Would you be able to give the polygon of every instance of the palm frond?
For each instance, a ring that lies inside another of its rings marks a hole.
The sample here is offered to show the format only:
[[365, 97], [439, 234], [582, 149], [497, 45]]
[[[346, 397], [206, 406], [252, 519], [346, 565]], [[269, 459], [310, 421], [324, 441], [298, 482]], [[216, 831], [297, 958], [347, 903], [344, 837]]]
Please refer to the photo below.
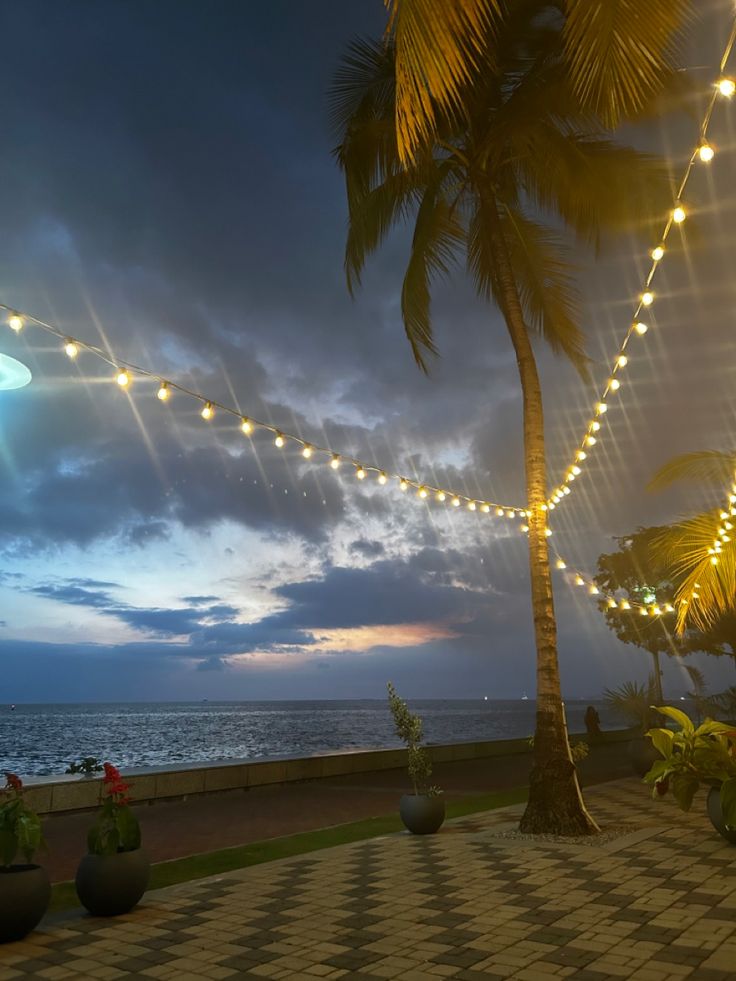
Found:
[[679, 481], [690, 480], [722, 486], [730, 482], [736, 471], [736, 454], [713, 450], [691, 452], [677, 456], [662, 466], [655, 474], [646, 486], [649, 491], [660, 491]]
[[401, 305], [404, 327], [417, 365], [426, 373], [428, 369], [425, 353], [438, 354], [434, 343], [430, 316], [431, 298], [431, 284], [436, 277], [448, 274], [450, 264], [455, 258], [457, 249], [466, 237], [463, 228], [441, 191], [440, 181], [438, 179], [425, 190], [417, 214], [411, 253], [402, 288]]
[[498, 0], [384, 0], [389, 12], [388, 32], [396, 48], [396, 127], [400, 159], [406, 164], [414, 160], [419, 147], [429, 138], [436, 128], [439, 113], [463, 110], [463, 90], [488, 48], [489, 32], [500, 16], [502, 7]]
[[679, 38], [694, 4], [690, 0], [565, 0], [566, 18], [564, 32], [565, 50], [575, 92], [582, 104], [594, 110], [608, 127], [616, 127], [621, 120], [641, 112], [662, 87], [663, 81], [672, 71]]
[[547, 342], [554, 353], [566, 355], [584, 379], [588, 379], [588, 361], [584, 349], [584, 335], [579, 326], [580, 310], [580, 297], [574, 283], [575, 266], [570, 260], [568, 250], [558, 235], [551, 230], [533, 221], [517, 209], [507, 208], [502, 219], [502, 225], [517, 283], [527, 325]]

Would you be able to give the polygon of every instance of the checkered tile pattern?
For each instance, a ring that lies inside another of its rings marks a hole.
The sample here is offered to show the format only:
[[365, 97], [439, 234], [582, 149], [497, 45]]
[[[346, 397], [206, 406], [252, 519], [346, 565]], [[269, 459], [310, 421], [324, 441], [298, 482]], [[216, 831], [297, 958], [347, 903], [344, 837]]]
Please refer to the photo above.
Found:
[[521, 813], [518, 806], [448, 823], [436, 837], [394, 835], [259, 866], [147, 894], [144, 905], [125, 917], [105, 921], [77, 914], [53, 921], [24, 941], [0, 948], [0, 978], [158, 978], [185, 979], [256, 978], [430, 981], [444, 976], [469, 981], [493, 978], [542, 979], [570, 977], [582, 981], [629, 978], [644, 981], [724, 981], [736, 977], [736, 892], [733, 878], [736, 850], [716, 835], [704, 815], [704, 799], [698, 799], [691, 815], [683, 815], [667, 801], [651, 802], [646, 788], [634, 780], [606, 784], [585, 794], [600, 824], [625, 831], [604, 841], [579, 843], [504, 837]]

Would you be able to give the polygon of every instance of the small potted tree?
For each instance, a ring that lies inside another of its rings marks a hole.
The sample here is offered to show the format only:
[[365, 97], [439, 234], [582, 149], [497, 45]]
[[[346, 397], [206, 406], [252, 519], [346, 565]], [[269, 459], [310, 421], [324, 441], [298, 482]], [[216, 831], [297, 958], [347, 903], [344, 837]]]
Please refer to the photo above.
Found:
[[425, 749], [421, 747], [422, 733], [422, 722], [419, 716], [411, 713], [406, 702], [400, 698], [392, 684], [388, 683], [387, 687], [390, 708], [397, 735], [406, 744], [408, 757], [407, 768], [413, 787], [413, 794], [405, 794], [400, 799], [400, 816], [406, 828], [414, 834], [432, 834], [439, 830], [445, 819], [445, 802], [440, 789], [429, 785], [432, 769], [429, 757]]
[[637, 731], [629, 746], [629, 758], [635, 773], [643, 778], [658, 758], [658, 754], [645, 734], [658, 721], [651, 705], [657, 701], [655, 680], [651, 675], [644, 685], [636, 682], [626, 682], [617, 689], [605, 690], [604, 699], [611, 711], [627, 721]]
[[88, 854], [82, 858], [76, 874], [76, 890], [81, 903], [91, 914], [99, 916], [112, 916], [127, 912], [137, 905], [147, 888], [150, 871], [149, 861], [141, 846], [141, 835], [138, 820], [130, 808], [129, 785], [123, 781], [119, 772], [112, 764], [105, 762], [104, 767], [103, 790], [104, 798], [97, 820], [88, 833]]
[[[0, 793], [0, 942], [19, 940], [36, 927], [47, 910], [50, 898], [50, 882], [46, 870], [32, 862], [34, 854], [43, 843], [40, 817], [24, 801], [22, 781], [16, 774], [5, 772], [5, 788]], [[24, 864], [13, 864], [19, 855], [26, 860]]]
[[736, 845], [736, 731], [732, 725], [707, 719], [697, 729], [686, 713], [672, 707], [665, 706], [657, 709], [661, 714], [674, 720], [680, 727], [679, 731], [662, 728], [652, 729], [648, 734], [660, 757], [653, 765], [644, 778], [652, 787], [655, 796], [663, 796], [671, 791], [679, 807], [684, 811], [689, 811], [695, 794], [701, 785], [708, 786], [707, 811], [714, 828], [728, 841]]

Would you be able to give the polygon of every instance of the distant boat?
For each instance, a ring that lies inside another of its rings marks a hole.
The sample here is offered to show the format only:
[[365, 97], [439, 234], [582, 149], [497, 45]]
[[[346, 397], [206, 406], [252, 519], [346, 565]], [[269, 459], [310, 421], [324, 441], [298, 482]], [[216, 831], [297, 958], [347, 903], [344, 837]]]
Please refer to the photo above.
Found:
[[488, 696], [484, 696], [484, 701], [488, 701]]
[[528, 700], [528, 696], [524, 693], [522, 696], [521, 700]]

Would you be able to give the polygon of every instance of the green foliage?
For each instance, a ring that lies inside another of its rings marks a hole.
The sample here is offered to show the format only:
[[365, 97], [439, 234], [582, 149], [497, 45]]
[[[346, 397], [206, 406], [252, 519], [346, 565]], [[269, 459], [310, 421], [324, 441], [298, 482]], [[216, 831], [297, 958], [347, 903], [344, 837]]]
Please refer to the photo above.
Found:
[[5, 773], [6, 781], [5, 788], [1, 791], [0, 806], [0, 867], [10, 867], [18, 855], [22, 855], [26, 863], [31, 864], [34, 853], [44, 844], [40, 817], [24, 802], [22, 781], [15, 774]]
[[428, 785], [433, 770], [427, 751], [420, 746], [423, 735], [422, 721], [418, 715], [411, 713], [407, 704], [397, 693], [390, 681], [387, 685], [389, 705], [397, 735], [406, 744], [408, 757], [407, 767], [413, 786], [415, 794], [425, 794], [434, 795], [442, 792], [438, 788]]
[[662, 758], [655, 763], [643, 779], [653, 787], [654, 796], [662, 796], [671, 791], [680, 808], [686, 812], [690, 809], [694, 795], [701, 784], [720, 788], [721, 805], [727, 829], [736, 829], [736, 730], [730, 725], [709, 719], [696, 727], [687, 714], [672, 706], [662, 706], [655, 711], [673, 720], [679, 727], [679, 732], [661, 728], [651, 730], [648, 734]]
[[140, 826], [137, 819], [130, 807], [130, 799], [127, 795], [130, 786], [123, 781], [118, 770], [109, 763], [104, 764], [105, 776], [103, 783], [105, 797], [95, 822], [88, 832], [88, 849], [91, 855], [109, 855], [139, 849], [141, 842]]
[[80, 761], [71, 761], [65, 772], [68, 774], [78, 774], [89, 775], [94, 773], [103, 771], [103, 766], [101, 761], [95, 757], [90, 756], [81, 759]]
[[604, 694], [604, 700], [612, 711], [619, 716], [638, 728], [643, 733], [654, 723], [655, 719], [651, 705], [656, 700], [654, 679], [650, 677], [645, 685], [637, 682], [626, 682], [616, 689], [605, 689]]

